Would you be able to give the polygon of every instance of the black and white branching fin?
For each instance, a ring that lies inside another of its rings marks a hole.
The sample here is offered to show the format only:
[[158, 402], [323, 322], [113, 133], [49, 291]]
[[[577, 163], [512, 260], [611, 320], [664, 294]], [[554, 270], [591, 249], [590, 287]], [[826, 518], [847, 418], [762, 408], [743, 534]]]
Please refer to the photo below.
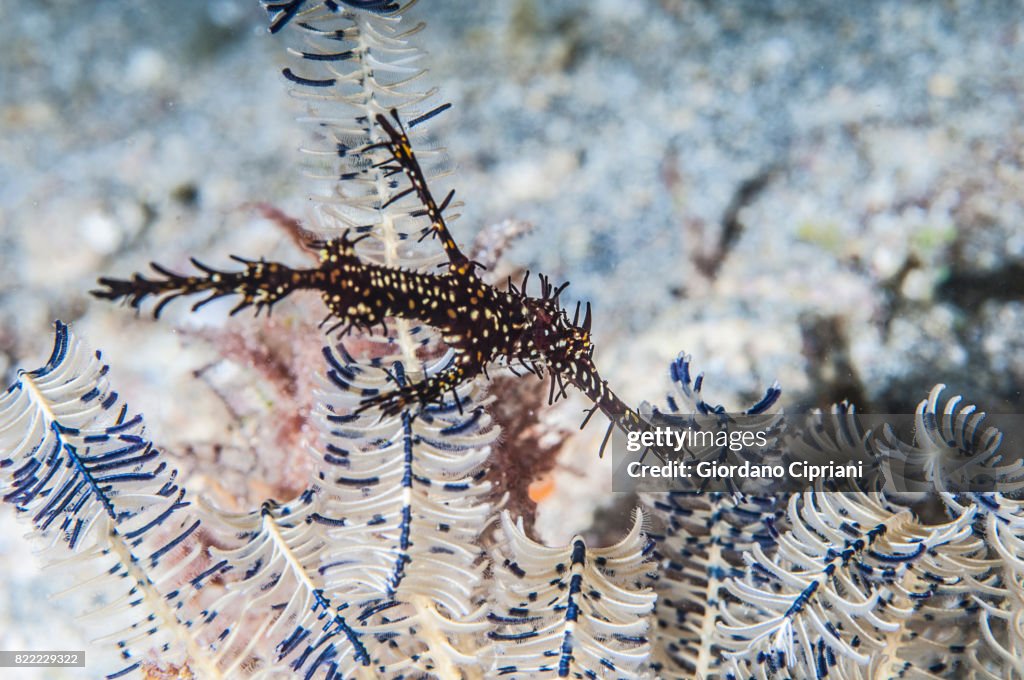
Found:
[[[329, 542], [321, 569], [327, 590], [343, 593], [356, 615], [352, 627], [385, 627], [389, 631], [363, 637], [376, 677], [459, 677], [460, 668], [480, 668], [477, 652], [486, 622], [481, 538], [494, 511], [481, 470], [498, 433], [486, 411], [482, 380], [465, 380], [428, 405], [364, 408], [368, 399], [443, 373], [452, 363], [437, 332], [415, 321], [389, 320], [387, 333], [345, 340], [345, 345], [325, 347], [325, 375], [315, 415], [322, 441], [315, 454]], [[423, 26], [400, 23], [403, 6], [393, 10], [390, 3], [336, 5], [309, 1], [278, 27], [293, 59], [283, 73], [292, 94], [304, 108], [300, 120], [311, 133], [303, 151], [314, 213], [311, 227], [328, 240], [349, 230], [356, 239], [359, 259], [369, 264], [435, 274], [447, 256], [430, 235], [438, 214], [451, 225], [453, 206], [444, 192], [433, 216], [396, 166], [378, 117], [396, 109], [415, 146], [421, 178], [439, 192], [435, 181], [445, 169], [443, 152], [432, 147], [421, 133], [445, 107], [433, 101], [434, 90], [421, 86], [420, 53], [409, 40]]]
[[655, 603], [655, 593], [643, 585], [653, 566], [648, 557], [649, 543], [643, 531], [643, 514], [637, 510], [631, 531], [621, 542], [608, 548], [590, 549], [579, 536], [567, 546], [555, 548], [540, 545], [527, 537], [520, 521], [517, 525], [506, 512], [502, 516], [505, 543], [495, 555], [496, 601], [491, 618], [496, 628], [488, 634], [493, 643], [493, 665], [487, 677], [534, 678], [638, 678], [649, 651], [647, 618]]
[[705, 400], [703, 395], [704, 381], [704, 373], [693, 375], [692, 356], [681, 352], [669, 367], [670, 378], [676, 392], [668, 396], [667, 401], [668, 411], [672, 413], [692, 413], [704, 416], [719, 415], [767, 416], [772, 419], [772, 414], [782, 392], [779, 382], [773, 382], [758, 400], [744, 409], [728, 412], [723, 405], [710, 403]]
[[[331, 543], [323, 550], [321, 569], [327, 588], [345, 592], [347, 600], [363, 611], [358, 622], [388, 630], [388, 635], [366, 642], [386, 672], [433, 673], [443, 677], [478, 664], [476, 639], [489, 625], [482, 607], [483, 567], [481, 550], [475, 546], [494, 509], [486, 499], [491, 486], [479, 478], [499, 432], [477, 399], [472, 383], [461, 387], [446, 403], [425, 408], [414, 418], [410, 411], [385, 419], [374, 413], [351, 414], [366, 393], [394, 387], [380, 379], [381, 373], [360, 365], [341, 351], [325, 350], [328, 367], [315, 416], [325, 444], [319, 482], [334, 520], [325, 527]], [[406, 379], [404, 366], [398, 362], [390, 367], [391, 380], [403, 385]], [[425, 367], [426, 375], [442, 370], [450, 354]]]
[[263, 661], [273, 677], [374, 677], [373, 661], [366, 646], [373, 634], [382, 632], [359, 622], [360, 613], [341, 593], [325, 588], [320, 568], [328, 539], [325, 531], [336, 521], [325, 513], [323, 498], [311, 490], [286, 505], [268, 501], [256, 512], [228, 514], [213, 511], [210, 523], [221, 534], [244, 539], [235, 549], [211, 549], [211, 561], [231, 565], [238, 578], [226, 584], [218, 596], [207, 604], [207, 610], [227, 620], [219, 635], [225, 677], [244, 677], [252, 660], [267, 656]]
[[[876, 447], [886, 459], [898, 462], [916, 484], [912, 487], [927, 494], [939, 491], [958, 491], [988, 487], [1009, 494], [1018, 493], [1024, 486], [1024, 459], [1018, 454], [1004, 458], [1001, 451], [1003, 434], [999, 429], [986, 424], [986, 414], [956, 395], [940, 405], [940, 396], [945, 386], [940, 384], [935, 386], [927, 398], [919, 404], [915, 414], [912, 437], [903, 433], [903, 439], [888, 426], [877, 438]], [[910, 486], [905, 479], [903, 486]]]
[[[777, 382], [772, 383], [757, 400], [743, 408], [729, 410], [723, 405], [706, 401], [704, 395], [704, 373], [693, 374], [691, 357], [682, 352], [670, 365], [669, 372], [674, 391], [667, 396], [665, 410], [655, 409], [655, 413], [663, 413], [677, 422], [690, 423], [695, 429], [737, 432], [764, 433], [768, 435], [770, 446], [759, 449], [758, 454], [761, 460], [768, 462], [768, 456], [779, 456], [781, 452], [776, 442], [783, 432], [784, 415], [777, 405], [782, 390]], [[696, 460], [720, 461], [723, 455], [723, 448], [713, 443], [688, 446], [687, 455]], [[766, 483], [764, 491], [771, 494], [770, 483]]]
[[[325, 460], [320, 492], [314, 487], [287, 505], [268, 502], [257, 512], [228, 514], [192, 504], [162, 456], [145, 437], [142, 420], [123, 407], [107, 382], [107, 367], [59, 324], [54, 352], [46, 367], [22, 374], [0, 401], [0, 488], [3, 498], [34, 524], [47, 561], [69, 563], [77, 577], [75, 587], [93, 602], [97, 636], [116, 645], [125, 664], [110, 677], [139, 677], [147, 663], [186, 665], [203, 678], [249, 677], [263, 673], [317, 677], [385, 677], [407, 671], [431, 672], [475, 663], [476, 640], [488, 626], [481, 603], [481, 551], [473, 547], [492, 510], [478, 498], [490, 489], [476, 477], [498, 433], [481, 407], [461, 414], [454, 403], [413, 419], [404, 414], [396, 441], [382, 441], [372, 415], [361, 418], [372, 426], [355, 435], [356, 421], [329, 417], [336, 401], [357, 400], [363, 389], [342, 390], [349, 368], [333, 356], [327, 374], [333, 397], [324, 399]], [[465, 387], [462, 400], [472, 403]]]
[[885, 444], [925, 463], [934, 484], [967, 485], [971, 490], [945, 491], [940, 496], [952, 517], [976, 516], [974, 528], [987, 550], [980, 555], [990, 567], [979, 579], [978, 574], [966, 574], [962, 609], [972, 613], [967, 626], [961, 617], [950, 624], [949, 604], [939, 601], [926, 610], [935, 623], [926, 633], [964, 648], [969, 671], [977, 678], [1024, 677], [1024, 505], [1019, 490], [1021, 456], [1019, 451], [1005, 446], [1002, 431], [986, 424], [986, 415], [958, 396], [950, 397], [943, 406], [939, 399], [944, 386], [940, 384], [919, 404], [916, 415], [914, 442], [902, 443], [887, 437]]
[[[981, 558], [982, 543], [972, 532], [973, 510], [948, 522], [922, 524], [908, 509], [890, 506], [880, 494], [826, 492], [819, 490], [791, 495], [788, 511], [789, 530], [780, 536], [772, 559], [756, 544], [746, 556], [749, 567], [745, 576], [728, 580], [724, 587], [731, 597], [724, 606], [718, 639], [736, 677], [771, 677], [778, 674], [788, 677], [897, 677], [912, 666], [926, 671], [937, 663], [963, 664], [961, 640], [951, 641], [949, 626], [970, 600], [968, 585], [990, 567]], [[947, 629], [942, 635], [922, 635], [938, 611]], [[932, 599], [942, 603], [930, 617], [917, 618]], [[918, 637], [931, 640], [933, 645], [914, 645]]]
[[671, 492], [645, 494], [644, 501], [660, 525], [651, 535], [656, 544], [655, 554], [659, 567], [655, 587], [658, 597], [651, 634], [654, 645], [650, 666], [659, 677], [715, 677], [723, 668], [720, 647], [710, 643], [721, 620], [722, 590], [726, 579], [742, 577], [745, 571], [742, 556], [755, 545], [760, 545], [772, 556], [776, 534], [785, 524], [784, 511], [775, 497], [760, 497], [717, 492], [701, 493]]
[[[981, 530], [985, 516], [997, 535], [1001, 527], [1021, 526], [1018, 519], [991, 520], [990, 512], [1020, 513], [1017, 502], [988, 504], [993, 496], [942, 494], [950, 507], [949, 518], [934, 517], [925, 505], [904, 505], [936, 498], [941, 485], [937, 474], [929, 495], [862, 490], [830, 491], [831, 484], [817, 484], [813, 490], [790, 496], [784, 521], [775, 520], [770, 542], [758, 541], [744, 554], [745, 568], [724, 580], [716, 642], [724, 665], [723, 677], [877, 678], [882, 677], [1009, 677], [1016, 672], [1013, 651], [1017, 635], [1008, 631], [1007, 622], [1021, 608], [1012, 581], [992, 567], [1006, 562], [999, 546], [1014, 545], [1013, 530], [1005, 543]], [[959, 398], [951, 399], [939, 413], [939, 385], [918, 408], [914, 439], [901, 442], [889, 427], [878, 431], [862, 430], [850, 404], [835, 405], [829, 415], [802, 421], [787, 437], [785, 447], [795, 456], [808, 459], [882, 454], [911, 461], [950, 459], [992, 462], [999, 432], [983, 429], [973, 407], [961, 407]], [[1017, 468], [995, 465], [989, 469], [1008, 473], [1011, 485], [1016, 479]], [[918, 513], [922, 510], [933, 516], [925, 522]], [[914, 462], [920, 472], [931, 469]]]
[[[649, 669], [660, 678], [754, 678], [982, 678], [1021, 677], [1020, 621], [1024, 620], [1024, 504], [1001, 493], [942, 491], [958, 480], [999, 479], [1011, 495], [1020, 487], [1016, 456], [1000, 457], [1001, 432], [983, 424], [984, 416], [955, 396], [942, 405], [939, 385], [917, 409], [912, 436], [903, 440], [891, 427], [864, 430], [853, 406], [844, 403], [809, 418], [781, 420], [780, 448], [798, 460], [864, 459], [866, 466], [894, 459], [914, 468], [918, 490], [849, 488], [840, 493], [827, 481], [801, 493], [758, 497], [747, 494], [650, 493], [644, 498], [656, 519], [652, 533], [659, 563], [658, 596]], [[778, 390], [774, 385], [754, 407], [733, 413], [704, 399], [702, 376], [692, 377], [689, 358], [683, 355], [671, 367], [677, 393], [669, 398], [666, 412], [711, 414], [729, 418], [740, 413], [770, 415]], [[934, 500], [944, 500], [947, 516], [936, 516]]]
[[40, 545], [43, 560], [64, 565], [75, 581], [66, 592], [77, 592], [91, 603], [86, 625], [93, 636], [117, 647], [124, 667], [108, 677], [138, 676], [141, 665], [158, 653], [160, 661], [186, 663], [201, 677], [222, 678], [208, 651], [212, 641], [199, 629], [202, 622], [191, 605], [196, 589], [192, 579], [202, 571], [214, 576], [219, 570], [208, 563], [200, 538], [200, 522], [177, 479], [177, 474], [147, 438], [141, 416], [130, 413], [107, 381], [107, 369], [98, 352], [87, 351], [63, 323], [57, 323], [54, 351], [45, 367], [22, 373], [0, 400], [0, 495], [33, 527], [32, 538]]
[[[726, 579], [740, 577], [745, 573], [742, 555], [756, 544], [772, 555], [776, 538], [785, 525], [785, 506], [776, 495], [683, 492], [645, 493], [641, 498], [656, 521], [651, 532], [659, 567], [655, 588], [658, 596], [651, 636], [654, 643], [650, 667], [660, 677], [719, 677], [723, 667], [721, 649], [711, 642], [721, 619], [722, 589]], [[769, 430], [778, 430], [783, 417], [775, 405], [781, 392], [778, 383], [773, 383], [756, 403], [730, 414], [722, 405], [708, 403], [703, 396], [704, 374], [693, 375], [691, 357], [681, 353], [671, 365], [669, 373], [673, 389], [662, 412], [677, 418], [690, 416], [728, 424], [730, 415], [744, 415], [739, 427]], [[715, 460], [716, 450], [709, 448], [691, 451], [695, 457]]]
[[959, 630], [951, 635], [949, 616], [940, 611], [928, 633], [964, 648], [968, 658], [966, 665], [975, 677], [991, 680], [1001, 677], [1024, 677], [1024, 638], [1020, 625], [1024, 618], [1024, 502], [999, 493], [977, 493], [958, 495], [944, 494], [944, 499], [951, 513], [957, 516], [977, 512], [976, 531], [983, 536], [988, 549], [989, 569], [983, 580], [972, 579], [967, 590], [973, 594], [965, 598], [966, 609], [973, 614], [967, 626], [962, 619], [952, 622]]
[[276, 33], [293, 21], [301, 23], [307, 21], [311, 14], [324, 12], [331, 13], [339, 13], [347, 7], [370, 12], [387, 13], [398, 11], [402, 4], [393, 0], [261, 0], [262, 5], [269, 15], [270, 23], [268, 30], [272, 33]]
[[75, 581], [66, 591], [88, 600], [87, 622], [92, 636], [116, 649], [122, 666], [109, 669], [110, 677], [148, 677], [146, 668], [174, 665], [206, 678], [291, 677], [300, 671], [310, 677], [377, 677], [366, 643], [390, 631], [373, 626], [346, 598], [347, 589], [329, 590], [322, 567], [329, 540], [327, 530], [340, 525], [313, 489], [286, 505], [269, 502], [253, 513], [227, 514], [190, 502], [173, 469], [145, 436], [142, 418], [129, 412], [107, 382], [108, 369], [96, 353], [84, 350], [65, 325], [58, 323], [54, 352], [45, 367], [21, 374], [0, 400], [0, 493], [33, 527], [45, 561], [66, 566]]
[[[323, 2], [288, 3], [264, 2], [269, 10], [274, 9], [275, 23], [292, 59], [282, 72], [292, 94], [304, 107], [298, 120], [311, 132], [301, 154], [315, 209], [313, 229], [335, 237], [345, 228], [377, 236], [361, 245], [359, 256], [369, 262], [417, 269], [419, 264], [406, 260], [428, 252], [431, 266], [441, 257], [436, 248], [418, 249], [413, 246], [430, 231], [430, 222], [423, 223], [424, 208], [413, 190], [399, 187], [398, 177], [384, 167], [391, 155], [382, 145], [388, 138], [376, 117], [397, 109], [410, 134], [421, 132], [420, 126], [448, 107], [434, 101], [436, 89], [420, 86], [424, 70], [419, 64], [423, 54], [409, 41], [424, 25], [405, 26], [400, 19], [408, 3], [370, 1], [345, 3]], [[445, 158], [441, 150], [430, 150], [428, 144], [415, 143], [425, 181], [433, 181], [445, 168]], [[451, 206], [442, 201], [440, 212]]]

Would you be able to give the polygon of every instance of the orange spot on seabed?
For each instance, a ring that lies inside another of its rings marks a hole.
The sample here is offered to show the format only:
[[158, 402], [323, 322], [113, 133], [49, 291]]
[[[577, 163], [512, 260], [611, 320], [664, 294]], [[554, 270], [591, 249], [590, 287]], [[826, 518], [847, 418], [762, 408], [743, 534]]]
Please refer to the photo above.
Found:
[[531, 483], [528, 488], [528, 496], [533, 502], [538, 504], [542, 502], [553, 495], [556, 485], [553, 477], [549, 475], [545, 475]]

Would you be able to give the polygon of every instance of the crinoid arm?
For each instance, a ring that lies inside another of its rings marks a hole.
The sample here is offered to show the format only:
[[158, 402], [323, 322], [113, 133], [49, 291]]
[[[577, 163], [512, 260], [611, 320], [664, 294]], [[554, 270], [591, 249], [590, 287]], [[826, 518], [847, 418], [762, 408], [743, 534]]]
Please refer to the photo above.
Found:
[[302, 19], [303, 15], [313, 13], [321, 14], [325, 11], [330, 12], [336, 12], [340, 9], [340, 5], [347, 5], [353, 8], [375, 13], [384, 14], [397, 11], [400, 7], [400, 3], [393, 0], [322, 0], [314, 2], [307, 0], [262, 0], [263, 8], [270, 14], [271, 20], [268, 30], [272, 34], [278, 33], [291, 22], [297, 18]]

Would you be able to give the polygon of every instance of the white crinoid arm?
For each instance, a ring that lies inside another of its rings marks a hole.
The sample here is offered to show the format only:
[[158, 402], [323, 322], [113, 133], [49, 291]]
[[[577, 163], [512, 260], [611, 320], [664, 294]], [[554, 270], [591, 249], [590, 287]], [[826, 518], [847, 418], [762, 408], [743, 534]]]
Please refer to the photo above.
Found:
[[487, 635], [494, 643], [494, 660], [487, 677], [547, 678], [556, 677], [636, 678], [648, 657], [648, 616], [654, 607], [655, 595], [644, 583], [653, 566], [648, 559], [649, 542], [642, 530], [643, 515], [637, 511], [631, 532], [618, 544], [604, 549], [589, 549], [582, 538], [576, 537], [569, 546], [554, 548], [542, 546], [527, 537], [521, 523], [514, 523], [508, 513], [501, 515], [505, 544], [495, 556], [494, 629]]
[[100, 353], [86, 350], [65, 324], [57, 323], [55, 348], [45, 367], [22, 373], [0, 400], [0, 494], [33, 529], [30, 536], [38, 545], [41, 558], [72, 579], [64, 594], [75, 593], [88, 601], [86, 622], [91, 636], [118, 649], [123, 667], [112, 675], [140, 674], [147, 663], [186, 664], [206, 678], [222, 677], [210, 648], [217, 646], [214, 634], [203, 627], [196, 596], [203, 580], [218, 573], [223, 565], [213, 567], [201, 538], [201, 523], [169, 463], [147, 438], [141, 416], [131, 414], [110, 385]]

